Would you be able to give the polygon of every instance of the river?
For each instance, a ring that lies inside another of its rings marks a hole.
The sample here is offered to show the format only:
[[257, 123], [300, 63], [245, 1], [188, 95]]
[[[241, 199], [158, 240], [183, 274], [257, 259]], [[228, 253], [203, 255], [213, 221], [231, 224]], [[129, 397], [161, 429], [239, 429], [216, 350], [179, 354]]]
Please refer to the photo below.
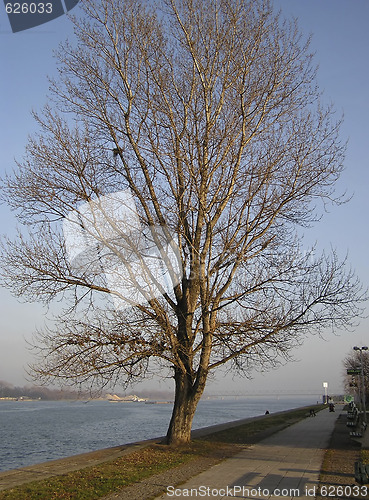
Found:
[[[172, 404], [146, 404], [141, 402], [115, 403], [104, 401], [0, 401], [0, 470], [8, 470], [81, 453], [161, 436], [166, 434], [172, 410]], [[194, 429], [239, 419], [262, 415], [269, 409], [270, 413], [316, 403], [318, 398], [314, 396], [302, 397], [254, 397], [235, 399], [217, 399], [200, 401], [193, 424]]]

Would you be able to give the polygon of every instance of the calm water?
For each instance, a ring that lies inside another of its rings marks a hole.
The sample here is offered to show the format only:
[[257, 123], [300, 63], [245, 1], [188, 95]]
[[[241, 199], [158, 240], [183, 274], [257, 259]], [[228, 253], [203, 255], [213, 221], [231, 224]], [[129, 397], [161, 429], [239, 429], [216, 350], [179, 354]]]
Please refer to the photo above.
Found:
[[[114, 403], [102, 401], [79, 402], [13, 401], [0, 401], [0, 470], [7, 470], [81, 453], [165, 435], [171, 417], [172, 404]], [[269, 398], [253, 397], [235, 400], [216, 400], [200, 401], [195, 417], [193, 429], [225, 422], [264, 414], [267, 408], [271, 413], [278, 411], [316, 403], [317, 399], [313, 395], [302, 398]]]

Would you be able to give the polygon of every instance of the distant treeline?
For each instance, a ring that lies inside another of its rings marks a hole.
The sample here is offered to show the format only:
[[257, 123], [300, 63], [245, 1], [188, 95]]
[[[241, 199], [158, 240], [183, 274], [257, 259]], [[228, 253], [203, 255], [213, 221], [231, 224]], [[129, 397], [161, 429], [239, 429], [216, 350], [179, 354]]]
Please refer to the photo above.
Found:
[[33, 399], [52, 400], [75, 399], [83, 397], [83, 393], [82, 395], [81, 392], [69, 390], [61, 389], [51, 389], [46, 387], [32, 386], [28, 386], [18, 387], [4, 381], [0, 381], [0, 398], [19, 398], [24, 397]]

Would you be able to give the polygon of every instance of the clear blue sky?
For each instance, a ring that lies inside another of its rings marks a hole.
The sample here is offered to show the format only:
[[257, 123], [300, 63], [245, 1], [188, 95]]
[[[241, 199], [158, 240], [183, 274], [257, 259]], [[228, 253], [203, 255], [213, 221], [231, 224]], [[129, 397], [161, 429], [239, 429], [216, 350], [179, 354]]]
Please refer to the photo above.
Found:
[[[369, 121], [368, 83], [369, 79], [368, 57], [369, 47], [369, 0], [276, 0], [275, 5], [286, 16], [296, 16], [304, 33], [313, 35], [312, 46], [316, 53], [316, 61], [319, 65], [319, 82], [327, 100], [333, 102], [339, 114], [344, 113], [343, 138], [349, 138], [345, 172], [337, 189], [354, 194], [349, 204], [336, 208], [306, 235], [310, 241], [317, 241], [320, 248], [335, 246], [342, 257], [349, 251], [349, 260], [365, 285], [369, 283], [368, 249], [369, 177]], [[72, 35], [70, 21], [64, 16], [43, 26], [15, 34], [11, 32], [4, 7], [0, 5], [0, 53], [1, 69], [0, 92], [0, 174], [12, 168], [14, 158], [21, 158], [29, 134], [36, 130], [29, 111], [41, 108], [46, 101], [48, 82], [46, 76], [56, 74], [52, 52], [59, 42]], [[275, 371], [255, 376], [253, 381], [235, 379], [232, 383], [236, 393], [263, 390], [312, 390], [322, 394], [322, 381], [328, 381], [332, 391], [341, 391], [342, 375], [342, 359], [354, 345], [369, 344], [369, 321], [365, 319], [353, 333], [337, 332], [337, 336], [327, 333], [325, 341], [315, 337], [307, 340], [303, 346], [294, 352], [297, 361]], [[24, 384], [24, 366], [31, 358], [26, 345], [26, 339], [30, 339], [33, 330], [44, 323], [43, 310], [39, 305], [20, 303], [5, 290], [0, 290], [0, 378], [16, 384]], [[0, 206], [1, 234], [12, 234], [16, 222], [5, 206]], [[210, 389], [213, 393], [223, 389], [222, 377], [218, 377], [218, 382], [211, 382]], [[73, 12], [78, 13], [78, 5]]]

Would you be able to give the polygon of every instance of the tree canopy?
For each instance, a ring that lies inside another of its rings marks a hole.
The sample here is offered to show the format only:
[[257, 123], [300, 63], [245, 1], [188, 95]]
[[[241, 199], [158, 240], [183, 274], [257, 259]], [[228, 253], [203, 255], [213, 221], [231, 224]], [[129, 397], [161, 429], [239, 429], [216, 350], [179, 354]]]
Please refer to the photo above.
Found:
[[60, 76], [51, 83], [51, 102], [35, 116], [40, 132], [29, 139], [24, 158], [3, 181], [3, 195], [28, 230], [3, 242], [2, 265], [3, 282], [18, 296], [48, 303], [63, 299], [69, 308], [37, 335], [42, 363], [34, 367], [38, 375], [80, 381], [92, 380], [101, 384], [144, 377], [153, 369], [172, 374], [175, 382], [175, 402], [168, 434], [168, 443], [188, 441], [193, 416], [210, 372], [223, 365], [247, 374], [256, 367], [275, 364], [307, 334], [350, 326], [358, 314], [363, 297], [359, 281], [333, 251], [320, 256], [300, 250], [299, 229], [317, 221], [324, 203], [339, 203], [334, 186], [343, 168], [345, 145], [339, 138], [340, 123], [331, 107], [323, 107], [320, 100], [312, 54], [295, 21], [282, 20], [268, 0], [161, 0], [155, 3], [142, 0], [84, 0], [81, 15], [73, 18], [78, 44], [63, 43], [56, 56]]

